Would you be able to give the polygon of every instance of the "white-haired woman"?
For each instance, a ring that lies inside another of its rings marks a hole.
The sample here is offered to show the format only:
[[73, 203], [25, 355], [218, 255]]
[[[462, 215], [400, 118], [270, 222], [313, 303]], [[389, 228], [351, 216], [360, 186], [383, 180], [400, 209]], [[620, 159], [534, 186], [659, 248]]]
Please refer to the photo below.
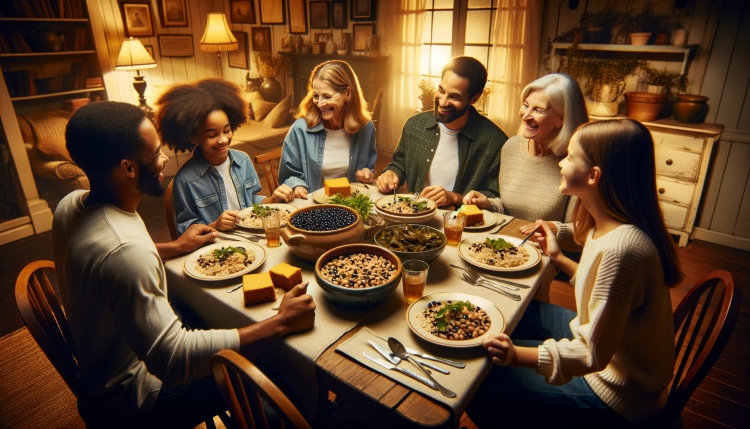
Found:
[[519, 134], [508, 139], [502, 149], [499, 176], [499, 198], [489, 198], [477, 191], [471, 191], [464, 198], [464, 204], [473, 204], [481, 208], [501, 213], [505, 213], [524, 220], [544, 219], [550, 221], [568, 222], [572, 215], [575, 199], [559, 193], [560, 173], [558, 163], [565, 156], [570, 138], [578, 126], [589, 121], [582, 92], [577, 82], [568, 74], [554, 73], [540, 78], [526, 86], [521, 95], [520, 115], [523, 123]]

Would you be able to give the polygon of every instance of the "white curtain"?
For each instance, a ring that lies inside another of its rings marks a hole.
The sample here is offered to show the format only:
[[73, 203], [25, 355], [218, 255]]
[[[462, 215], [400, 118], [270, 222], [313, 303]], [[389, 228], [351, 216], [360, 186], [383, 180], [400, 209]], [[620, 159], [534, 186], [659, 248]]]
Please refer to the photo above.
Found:
[[390, 56], [389, 63], [390, 72], [387, 86], [384, 90], [384, 102], [378, 127], [379, 134], [377, 144], [379, 151], [392, 153], [396, 148], [405, 120], [416, 113], [418, 91], [417, 86], [420, 79], [420, 59], [422, 47], [422, 32], [425, 16], [425, 0], [390, 0], [379, 2], [378, 31], [381, 38], [381, 54]]
[[494, 36], [491, 42], [489, 65], [488, 69], [490, 81], [494, 82], [494, 92], [489, 98], [488, 115], [509, 137], [517, 134], [521, 121], [518, 113], [520, 106], [520, 93], [526, 85], [536, 79], [539, 61], [543, 0], [499, 0], [494, 25]]

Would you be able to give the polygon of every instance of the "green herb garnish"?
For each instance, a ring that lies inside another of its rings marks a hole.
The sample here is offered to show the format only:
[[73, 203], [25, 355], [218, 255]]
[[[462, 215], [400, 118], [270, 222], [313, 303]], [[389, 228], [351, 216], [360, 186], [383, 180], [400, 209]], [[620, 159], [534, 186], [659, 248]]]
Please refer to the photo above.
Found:
[[[428, 205], [428, 201], [425, 200], [417, 202], [413, 202], [413, 207], [415, 211], [415, 212], [419, 212], [425, 209]], [[410, 197], [398, 196], [399, 201], [410, 201], [413, 199]]]
[[276, 208], [266, 206], [262, 206], [259, 204], [255, 203], [254, 205], [253, 203], [253, 214], [254, 214], [259, 217], [264, 218], [265, 218], [266, 214], [270, 212], [277, 211], [279, 210]]
[[486, 238], [486, 245], [493, 249], [493, 251], [496, 251], [504, 249], [509, 249], [515, 247], [514, 245], [501, 238], [494, 239]]
[[229, 254], [238, 253], [239, 253], [246, 256], [246, 251], [243, 249], [230, 246], [229, 247], [218, 249], [216, 249], [213, 251], [215, 258], [220, 259], [225, 255]]
[[435, 316], [437, 328], [442, 332], [445, 332], [447, 320], [449, 317], [449, 313], [456, 314], [461, 313], [464, 307], [470, 310], [473, 308], [472, 304], [468, 301], [459, 301], [454, 303], [448, 304], [437, 312]]
[[371, 210], [374, 205], [368, 196], [359, 193], [353, 196], [347, 197], [342, 197], [342, 195], [337, 193], [337, 194], [331, 197], [329, 203], [349, 207], [357, 211], [363, 222], [368, 218]]

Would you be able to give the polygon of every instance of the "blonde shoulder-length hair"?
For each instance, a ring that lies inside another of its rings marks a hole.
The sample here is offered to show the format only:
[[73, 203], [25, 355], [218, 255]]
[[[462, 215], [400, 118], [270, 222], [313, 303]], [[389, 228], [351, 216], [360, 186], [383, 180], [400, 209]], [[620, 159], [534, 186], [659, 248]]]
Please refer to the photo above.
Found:
[[364, 98], [356, 75], [346, 61], [332, 60], [317, 65], [313, 70], [310, 76], [307, 87], [308, 91], [306, 95], [299, 105], [299, 111], [295, 118], [305, 118], [308, 127], [312, 128], [321, 122], [322, 116], [318, 107], [313, 101], [314, 90], [313, 81], [318, 79], [330, 85], [337, 93], [344, 94], [349, 87], [351, 91], [350, 101], [345, 104], [342, 113], [344, 128], [348, 133], [356, 133], [371, 120], [371, 116], [367, 109], [367, 103]]
[[522, 104], [533, 91], [543, 91], [548, 97], [550, 109], [563, 116], [563, 124], [558, 133], [547, 145], [555, 154], [562, 155], [566, 153], [569, 141], [575, 130], [581, 125], [590, 121], [581, 89], [576, 80], [566, 73], [551, 73], [532, 82], [523, 89], [521, 96]]

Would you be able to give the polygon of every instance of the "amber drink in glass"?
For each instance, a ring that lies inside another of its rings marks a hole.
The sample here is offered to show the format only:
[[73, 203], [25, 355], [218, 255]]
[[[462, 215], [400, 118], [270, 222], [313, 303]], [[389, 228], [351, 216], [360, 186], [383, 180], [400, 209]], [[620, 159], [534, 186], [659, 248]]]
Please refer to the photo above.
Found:
[[465, 222], [465, 216], [456, 216], [456, 212], [449, 212], [447, 211], [443, 213], [444, 225], [444, 233], [447, 239], [447, 246], [456, 247], [460, 243]]
[[402, 278], [405, 301], [409, 305], [423, 296], [426, 284], [429, 266], [426, 262], [419, 260], [409, 260], [402, 263]]
[[280, 247], [280, 220], [281, 216], [280, 211], [270, 211], [265, 213], [265, 217], [262, 218], [263, 226], [267, 241], [267, 247], [271, 248]]

